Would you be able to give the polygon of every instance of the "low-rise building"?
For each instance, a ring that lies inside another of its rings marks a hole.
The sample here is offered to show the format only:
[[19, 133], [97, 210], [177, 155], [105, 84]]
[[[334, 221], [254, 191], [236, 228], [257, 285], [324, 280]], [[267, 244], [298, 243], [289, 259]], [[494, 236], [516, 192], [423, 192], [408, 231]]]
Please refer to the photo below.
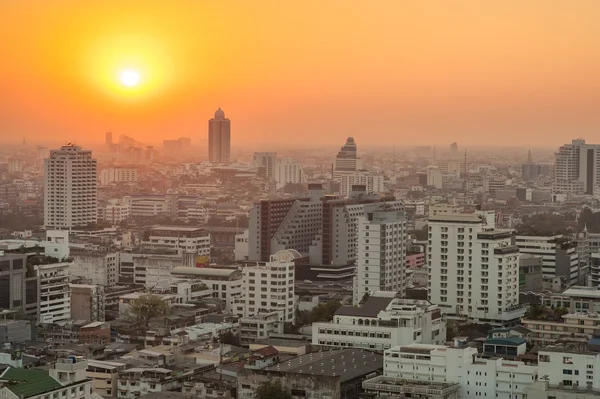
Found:
[[225, 311], [231, 312], [233, 308], [235, 299], [241, 296], [242, 292], [242, 271], [236, 269], [216, 268], [175, 267], [171, 270], [171, 274], [176, 277], [182, 277], [194, 279], [200, 281], [212, 289], [212, 296], [221, 300], [225, 303]]
[[125, 370], [127, 366], [126, 363], [118, 362], [106, 361], [88, 360], [88, 366], [86, 372], [87, 378], [92, 379], [92, 391], [103, 397], [117, 397], [118, 379], [118, 373]]
[[195, 253], [201, 256], [210, 256], [210, 235], [205, 229], [196, 227], [174, 226], [154, 226], [147, 234], [142, 243], [145, 248], [162, 249], [176, 249], [180, 254], [185, 253]]
[[541, 345], [546, 345], [565, 338], [589, 340], [600, 328], [600, 315], [596, 313], [579, 312], [566, 314], [559, 317], [533, 319], [529, 318], [522, 319], [523, 326], [532, 331], [529, 339], [532, 344]]
[[446, 325], [439, 307], [425, 300], [396, 298], [395, 293], [377, 291], [360, 307], [341, 306], [336, 312], [332, 321], [313, 323], [312, 328], [312, 344], [339, 347], [352, 347], [376, 350], [382, 350], [415, 342], [426, 343], [443, 343], [446, 338]]
[[103, 286], [98, 285], [76, 284], [70, 284], [71, 296], [71, 318], [74, 320], [83, 320], [95, 322], [97, 321], [102, 322], [105, 320], [105, 291]]

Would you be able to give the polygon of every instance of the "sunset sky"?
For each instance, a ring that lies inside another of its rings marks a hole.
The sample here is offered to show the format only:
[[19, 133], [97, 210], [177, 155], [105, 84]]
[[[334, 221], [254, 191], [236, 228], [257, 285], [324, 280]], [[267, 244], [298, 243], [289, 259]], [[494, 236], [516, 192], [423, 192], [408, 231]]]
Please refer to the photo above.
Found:
[[[207, 121], [219, 106], [232, 121], [232, 145], [255, 142], [343, 144], [346, 136], [354, 136], [359, 145], [449, 143], [453, 141], [468, 145], [558, 145], [580, 136], [598, 144], [600, 135], [600, 1], [596, 0], [412, 0], [311, 0], [305, 1], [247, 0], [2, 0], [0, 15], [0, 140], [99, 142], [107, 129], [148, 142], [187, 135], [197, 144], [206, 138]], [[140, 84], [129, 89], [119, 82], [119, 73], [128, 67], [140, 73]]]

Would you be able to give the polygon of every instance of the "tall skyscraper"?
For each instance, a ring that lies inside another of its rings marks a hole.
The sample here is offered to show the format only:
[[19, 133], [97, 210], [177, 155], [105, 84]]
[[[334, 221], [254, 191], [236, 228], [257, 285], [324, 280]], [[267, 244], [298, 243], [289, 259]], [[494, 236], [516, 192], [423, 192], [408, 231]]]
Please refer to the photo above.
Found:
[[57, 150], [52, 150], [49, 158], [45, 159], [44, 166], [45, 178], [44, 197], [44, 223], [46, 228], [63, 229], [84, 225], [97, 222], [97, 162], [92, 156], [91, 150], [85, 150], [76, 145], [68, 144]]
[[113, 136], [112, 132], [106, 132], [105, 135], [105, 144], [109, 149], [113, 144]]
[[458, 159], [458, 144], [455, 142], [453, 142], [450, 146], [450, 159], [454, 160]]
[[226, 163], [230, 162], [230, 147], [231, 143], [230, 130], [230, 120], [225, 117], [224, 111], [219, 108], [215, 113], [213, 118], [209, 120], [209, 161], [212, 163]]
[[335, 159], [333, 175], [334, 180], [339, 181], [342, 174], [353, 174], [358, 170], [362, 169], [362, 160], [357, 157], [357, 147], [353, 137], [348, 137], [344, 146], [342, 146]]
[[277, 162], [275, 168], [275, 174], [274, 178], [277, 184], [277, 189], [283, 188], [287, 183], [300, 184], [303, 182], [303, 174], [302, 165], [294, 159], [286, 158], [281, 161]]
[[277, 160], [277, 152], [255, 152], [253, 156], [253, 167], [265, 167], [264, 177], [268, 180], [275, 180], [275, 171]]
[[568, 144], [560, 147], [555, 157], [555, 185], [554, 190], [557, 192], [571, 192], [577, 194], [592, 194], [600, 188], [600, 145], [590, 144], [586, 144], [584, 139], [577, 139]]

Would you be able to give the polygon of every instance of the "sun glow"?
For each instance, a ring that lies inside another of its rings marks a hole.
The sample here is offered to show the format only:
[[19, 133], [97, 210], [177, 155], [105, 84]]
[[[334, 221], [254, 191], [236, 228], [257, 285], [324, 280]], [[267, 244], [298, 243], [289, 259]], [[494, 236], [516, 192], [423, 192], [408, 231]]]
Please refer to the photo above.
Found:
[[125, 69], [127, 70], [122, 71], [120, 75], [120, 80], [122, 84], [129, 87], [136, 86], [140, 81], [140, 76], [138, 72], [134, 70], [130, 69]]

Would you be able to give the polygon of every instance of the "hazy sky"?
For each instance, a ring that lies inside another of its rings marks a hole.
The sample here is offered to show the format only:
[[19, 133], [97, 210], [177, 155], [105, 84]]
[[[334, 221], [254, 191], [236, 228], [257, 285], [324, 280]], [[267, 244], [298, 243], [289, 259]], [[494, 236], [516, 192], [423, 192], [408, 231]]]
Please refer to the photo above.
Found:
[[[207, 122], [219, 105], [232, 121], [232, 143], [277, 141], [290, 143], [315, 142], [343, 144], [346, 136], [354, 136], [359, 144], [427, 144], [431, 143], [557, 145], [579, 136], [600, 143], [600, 0], [436, 0], [319, 0], [297, 1], [267, 0], [101, 0], [2, 0], [0, 19], [0, 139], [101, 141], [106, 130], [148, 141], [187, 136], [197, 142], [206, 138]], [[119, 72], [130, 67], [141, 74], [141, 84], [130, 90], [118, 83]]]

